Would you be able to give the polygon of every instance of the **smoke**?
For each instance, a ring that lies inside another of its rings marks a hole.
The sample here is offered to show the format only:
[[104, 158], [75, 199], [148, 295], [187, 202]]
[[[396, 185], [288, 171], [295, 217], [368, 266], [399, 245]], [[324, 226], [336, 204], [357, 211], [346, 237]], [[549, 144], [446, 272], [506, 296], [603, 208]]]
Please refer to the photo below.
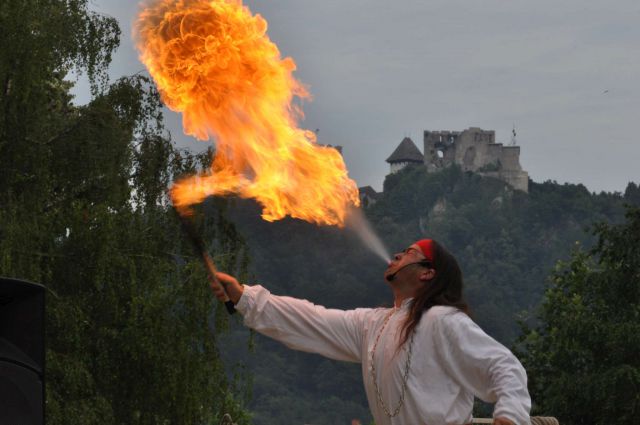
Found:
[[346, 228], [353, 231], [359, 238], [367, 248], [375, 254], [387, 264], [390, 262], [391, 256], [381, 240], [375, 232], [360, 208], [353, 207], [349, 209], [346, 219]]

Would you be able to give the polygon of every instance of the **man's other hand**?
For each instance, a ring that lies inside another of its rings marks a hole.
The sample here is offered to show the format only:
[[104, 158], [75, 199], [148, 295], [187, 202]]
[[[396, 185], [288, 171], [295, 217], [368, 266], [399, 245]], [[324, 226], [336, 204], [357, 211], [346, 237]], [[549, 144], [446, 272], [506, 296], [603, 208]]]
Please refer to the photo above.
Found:
[[227, 296], [235, 304], [237, 304], [243, 292], [243, 286], [234, 277], [224, 273], [216, 272], [216, 277], [220, 283], [220, 285], [212, 279], [210, 279], [210, 285], [215, 295], [220, 301], [224, 302], [227, 300]]
[[496, 417], [498, 418], [494, 418], [493, 425], [516, 425], [512, 421], [503, 417]]

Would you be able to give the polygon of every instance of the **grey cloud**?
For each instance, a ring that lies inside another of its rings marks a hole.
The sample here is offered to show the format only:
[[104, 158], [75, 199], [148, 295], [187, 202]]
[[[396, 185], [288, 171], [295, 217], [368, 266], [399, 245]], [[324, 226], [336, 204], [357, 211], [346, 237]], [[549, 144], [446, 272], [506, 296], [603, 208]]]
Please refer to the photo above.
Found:
[[[301, 125], [311, 129], [320, 128], [320, 142], [344, 145], [344, 155], [351, 174], [361, 185], [372, 185], [380, 190], [387, 166], [384, 160], [408, 132], [420, 147], [423, 129], [462, 129], [473, 126], [496, 130], [498, 140], [508, 141], [514, 122], [522, 145], [521, 162], [536, 182], [548, 179], [583, 183], [592, 190], [623, 190], [628, 180], [640, 180], [637, 171], [640, 148], [635, 136], [635, 125], [640, 109], [638, 78], [640, 71], [640, 30], [636, 23], [640, 14], [640, 5], [635, 1], [567, 0], [560, 2], [548, 0], [444, 0], [424, 1], [340, 0], [312, 1], [276, 0], [260, 2], [254, 0], [244, 3], [269, 21], [269, 33], [284, 55], [293, 57], [298, 65], [297, 78], [310, 86], [314, 100], [305, 104], [306, 119]], [[122, 46], [114, 60], [113, 77], [141, 70], [128, 31], [137, 7], [130, 1], [100, 1], [96, 3], [96, 9], [117, 17], [125, 29]], [[172, 134], [180, 135], [179, 118], [171, 118]], [[178, 137], [180, 143], [200, 147], [185, 137]], [[78, 94], [86, 99], [86, 89], [79, 85]]]

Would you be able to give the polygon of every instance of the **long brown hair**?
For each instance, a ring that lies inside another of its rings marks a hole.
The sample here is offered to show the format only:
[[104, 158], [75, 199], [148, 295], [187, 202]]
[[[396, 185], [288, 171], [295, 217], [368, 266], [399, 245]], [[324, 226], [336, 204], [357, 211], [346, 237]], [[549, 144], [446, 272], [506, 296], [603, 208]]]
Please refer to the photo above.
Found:
[[469, 308], [463, 297], [463, 280], [461, 270], [455, 257], [436, 241], [432, 241], [433, 245], [433, 264], [432, 266], [435, 271], [435, 277], [425, 283], [417, 292], [411, 302], [409, 313], [407, 318], [402, 327], [400, 343], [399, 347], [405, 344], [408, 339], [417, 326], [423, 314], [432, 307], [437, 305], [450, 306], [454, 307], [469, 315]]

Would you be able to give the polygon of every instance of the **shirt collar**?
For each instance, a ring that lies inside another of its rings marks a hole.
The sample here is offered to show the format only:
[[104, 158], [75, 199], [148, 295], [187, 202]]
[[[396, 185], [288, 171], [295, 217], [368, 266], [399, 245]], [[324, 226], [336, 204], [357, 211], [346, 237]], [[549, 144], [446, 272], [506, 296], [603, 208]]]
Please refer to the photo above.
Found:
[[412, 297], [410, 298], [408, 298], [402, 301], [401, 305], [397, 307], [394, 304], [394, 309], [400, 310], [404, 310], [408, 309], [410, 305], [414, 298]]

